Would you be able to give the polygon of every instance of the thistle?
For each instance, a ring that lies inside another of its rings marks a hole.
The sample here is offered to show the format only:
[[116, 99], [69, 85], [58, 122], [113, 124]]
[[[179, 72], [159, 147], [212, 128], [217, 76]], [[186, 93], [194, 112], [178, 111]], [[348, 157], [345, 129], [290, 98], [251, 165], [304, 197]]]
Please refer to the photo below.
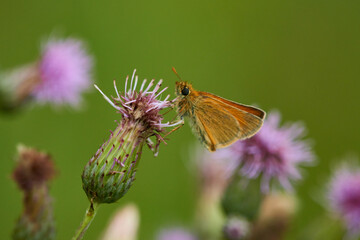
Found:
[[280, 126], [280, 113], [272, 111], [268, 116], [261, 130], [253, 137], [242, 141], [238, 141], [228, 149], [238, 158], [240, 165], [240, 175], [250, 179], [261, 178], [261, 189], [263, 193], [267, 193], [271, 190], [270, 186], [272, 182], [276, 182], [284, 188], [289, 191], [293, 190], [291, 182], [302, 178], [300, 170], [300, 165], [310, 165], [314, 163], [315, 157], [310, 144], [308, 140], [302, 139], [306, 132], [305, 127], [298, 123], [293, 123]]
[[[301, 179], [301, 173], [299, 167], [305, 163], [311, 164], [315, 158], [310, 145], [308, 141], [301, 138], [305, 135], [305, 128], [299, 124], [288, 124], [284, 126], [280, 126], [280, 114], [272, 112], [264, 122], [262, 129], [254, 136], [245, 140], [236, 142], [228, 148], [220, 149], [215, 153], [210, 155], [206, 153], [201, 153], [197, 160], [205, 159], [199, 162], [200, 176], [202, 176], [202, 190], [206, 190], [208, 196], [200, 198], [199, 210], [201, 219], [199, 222], [205, 239], [209, 239], [217, 233], [216, 227], [223, 226], [222, 220], [226, 214], [227, 218], [238, 215], [253, 223], [262, 212], [261, 206], [264, 193], [269, 194], [273, 182], [278, 183], [287, 190], [292, 190], [291, 181]], [[230, 224], [230, 229], [225, 233], [227, 238], [231, 239], [232, 225]], [[222, 216], [218, 206], [221, 202], [222, 209], [224, 214]], [[259, 191], [260, 184], [262, 191]], [[213, 219], [218, 219], [217, 223]]]
[[327, 195], [330, 209], [342, 222], [347, 231], [348, 239], [358, 239], [360, 235], [360, 167], [350, 161], [350, 163], [345, 163], [341, 166], [334, 172], [330, 182], [329, 181], [328, 193]]
[[51, 200], [48, 191], [48, 181], [54, 177], [55, 173], [54, 166], [51, 157], [47, 154], [39, 152], [34, 149], [28, 148], [23, 146], [19, 146], [18, 153], [17, 165], [12, 174], [14, 180], [17, 184], [19, 188], [23, 191], [24, 195], [23, 201], [24, 207], [23, 213], [18, 220], [14, 229], [12, 239], [17, 240], [26, 240], [55, 239], [55, 230]]
[[199, 145], [194, 151], [191, 151], [191, 157], [194, 163], [199, 184], [197, 205], [196, 212], [196, 223], [201, 239], [220, 239], [221, 230], [226, 220], [221, 208], [221, 202], [225, 190], [238, 166], [238, 160], [232, 156], [231, 152], [224, 149], [220, 149], [215, 152], [210, 152]]
[[79, 106], [81, 99], [81, 94], [91, 86], [91, 72], [93, 63], [93, 59], [87, 53], [83, 42], [77, 39], [69, 38], [67, 39], [51, 39], [44, 44], [41, 51], [40, 58], [34, 62], [7, 72], [0, 73], [0, 109], [5, 110], [13, 110], [31, 102], [38, 104], [64, 105], [66, 104], [74, 107]]
[[[162, 136], [165, 132], [164, 128], [175, 126], [182, 123], [178, 121], [173, 123], [162, 123], [164, 118], [160, 111], [164, 109], [172, 106], [173, 101], [168, 101], [170, 95], [167, 95], [164, 100], [159, 100], [160, 96], [167, 88], [160, 90], [162, 81], [161, 79], [152, 90], [154, 83], [154, 79], [146, 86], [146, 80], [143, 81], [138, 92], [136, 88], [138, 85], [138, 76], [135, 76], [135, 69], [129, 85], [126, 77], [125, 86], [125, 91], [121, 94], [117, 89], [115, 81], [114, 86], [116, 93], [116, 97], [108, 98], [95, 84], [95, 86], [103, 96], [110, 104], [122, 117], [115, 130], [110, 135], [109, 139], [102, 144], [95, 154], [85, 166], [82, 176], [83, 188], [90, 202], [90, 206], [82, 226], [74, 239], [80, 239], [94, 216], [98, 205], [102, 203], [111, 203], [115, 202], [125, 195], [133, 183], [138, 166], [141, 157], [142, 149], [145, 144], [153, 151], [155, 156], [157, 156], [160, 143], [165, 142]], [[152, 136], [156, 140], [154, 142], [150, 139]]]

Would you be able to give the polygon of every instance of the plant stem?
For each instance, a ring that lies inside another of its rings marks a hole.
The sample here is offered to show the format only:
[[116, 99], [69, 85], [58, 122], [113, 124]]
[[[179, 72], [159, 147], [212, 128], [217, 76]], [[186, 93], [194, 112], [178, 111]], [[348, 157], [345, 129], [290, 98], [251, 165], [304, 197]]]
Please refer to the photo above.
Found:
[[98, 205], [96, 203], [92, 203], [91, 201], [89, 208], [87, 210], [83, 220], [81, 224], [76, 233], [72, 239], [73, 240], [80, 240], [84, 237], [83, 236], [87, 230], [90, 225], [96, 214], [97, 209]]

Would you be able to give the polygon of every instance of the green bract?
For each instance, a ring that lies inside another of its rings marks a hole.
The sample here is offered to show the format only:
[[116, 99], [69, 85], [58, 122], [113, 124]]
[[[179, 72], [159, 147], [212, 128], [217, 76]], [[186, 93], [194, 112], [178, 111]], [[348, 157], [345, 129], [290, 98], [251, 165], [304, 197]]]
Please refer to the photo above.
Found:
[[110, 203], [115, 202], [123, 196], [129, 189], [135, 178], [135, 175], [140, 158], [144, 141], [140, 137], [141, 133], [137, 127], [132, 125], [128, 126], [125, 122], [125, 124], [120, 124], [107, 142], [103, 144], [97, 152], [85, 167], [82, 176], [83, 188], [91, 202], [98, 203]]

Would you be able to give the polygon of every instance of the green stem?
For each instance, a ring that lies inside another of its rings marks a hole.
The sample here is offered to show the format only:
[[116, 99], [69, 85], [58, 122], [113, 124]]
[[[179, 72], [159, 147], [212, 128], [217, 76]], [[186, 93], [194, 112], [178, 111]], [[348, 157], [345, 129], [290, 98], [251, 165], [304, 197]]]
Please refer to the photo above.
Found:
[[72, 239], [73, 240], [80, 240], [84, 237], [83, 236], [87, 230], [90, 225], [96, 214], [97, 209], [98, 205], [96, 203], [92, 203], [92, 201], [88, 209], [87, 210], [83, 220], [81, 224], [76, 233]]

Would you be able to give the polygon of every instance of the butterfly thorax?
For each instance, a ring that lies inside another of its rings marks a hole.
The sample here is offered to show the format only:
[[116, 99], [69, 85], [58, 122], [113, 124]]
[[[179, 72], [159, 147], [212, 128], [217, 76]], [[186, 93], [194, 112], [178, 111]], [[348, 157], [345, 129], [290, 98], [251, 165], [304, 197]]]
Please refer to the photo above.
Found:
[[199, 95], [197, 91], [193, 89], [191, 84], [187, 82], [176, 82], [176, 92], [175, 92], [178, 97], [176, 102], [175, 102], [177, 110], [179, 117], [191, 117], [193, 114], [194, 109], [196, 102], [196, 100]]

